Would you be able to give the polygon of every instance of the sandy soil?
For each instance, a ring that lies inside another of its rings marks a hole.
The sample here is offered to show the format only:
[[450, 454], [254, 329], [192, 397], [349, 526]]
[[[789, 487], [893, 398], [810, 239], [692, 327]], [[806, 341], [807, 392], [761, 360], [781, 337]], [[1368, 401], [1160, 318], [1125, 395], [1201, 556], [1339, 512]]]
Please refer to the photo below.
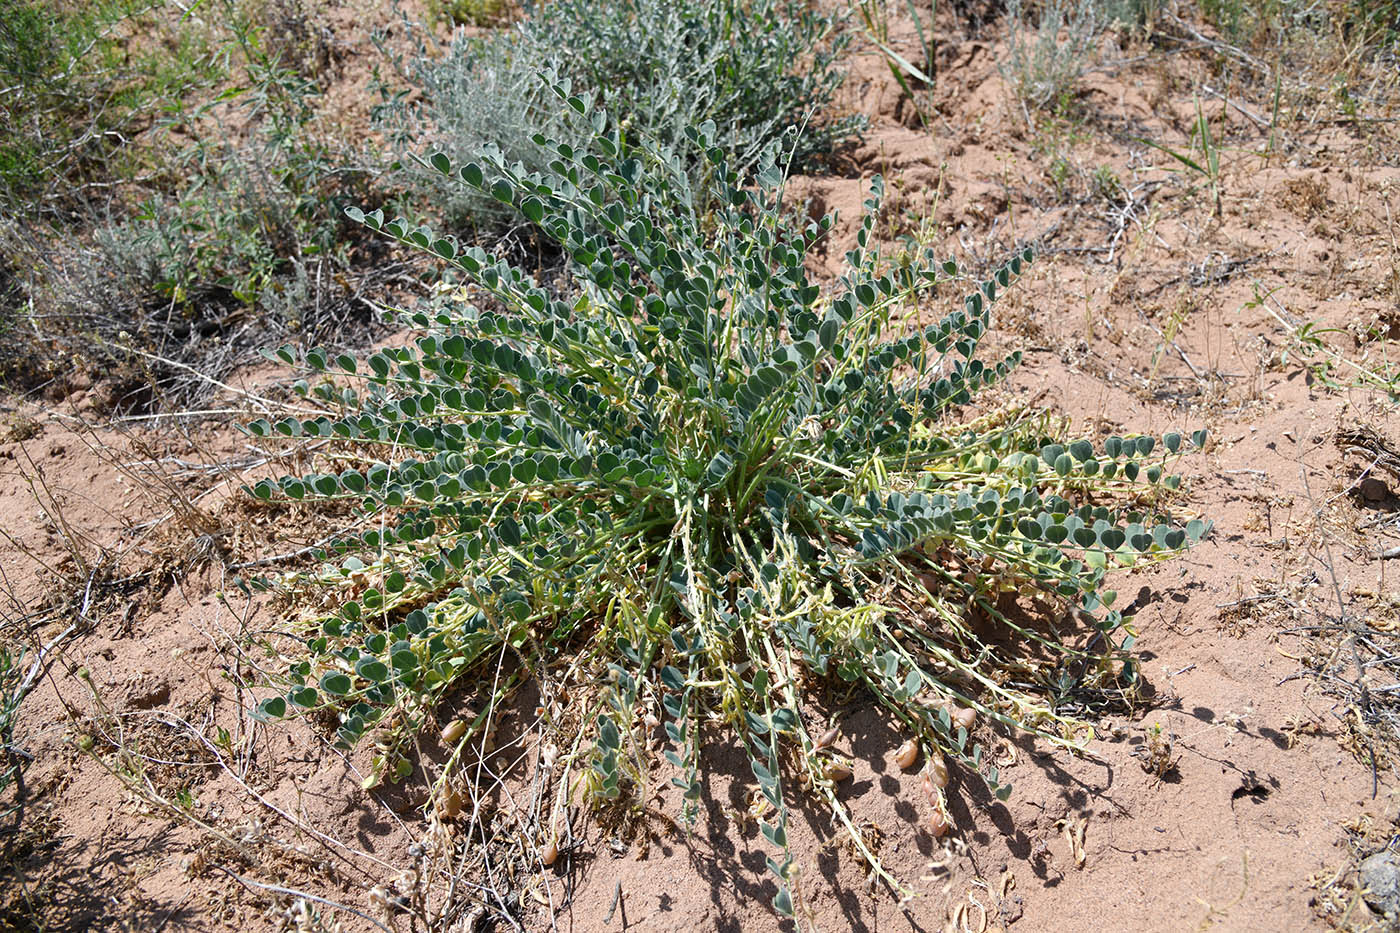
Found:
[[[1288, 328], [1310, 320], [1362, 334], [1400, 329], [1400, 251], [1392, 207], [1400, 209], [1400, 145], [1393, 122], [1353, 123], [1292, 113], [1270, 138], [1266, 94], [1246, 84], [1202, 103], [1223, 137], [1223, 216], [1213, 218], [1209, 193], [1133, 136], [1186, 148], [1196, 86], [1229, 79], [1209, 48], [1151, 57], [1091, 75], [1072, 119], [1030, 128], [995, 65], [1000, 51], [943, 26], [940, 80], [922, 120], [875, 52], [857, 57], [846, 104], [871, 116], [870, 132], [827, 176], [794, 180], [794, 192], [844, 217], [827, 255], [841, 257], [873, 172], [885, 174], [892, 196], [880, 230], [889, 242], [916, 231], [972, 266], [993, 260], [1016, 239], [1040, 242], [1043, 256], [998, 309], [997, 339], [1028, 350], [1009, 392], [1050, 406], [1083, 432], [1210, 427], [1213, 443], [1183, 461], [1185, 507], [1215, 520], [1215, 534], [1184, 558], [1117, 581], [1134, 608], [1147, 689], [1138, 700], [1097, 710], [1097, 735], [1078, 756], [980, 726], [1015, 789], [1004, 806], [963, 775], [950, 788], [955, 831], [940, 843], [920, 827], [917, 779], [890, 758], [903, 739], [881, 711], [855, 697], [815, 696], [808, 714], [837, 721], [856, 773], [842, 791], [868, 842], [915, 896], [903, 900], [871, 882], [829, 814], [805, 807], [796, 821], [801, 926], [832, 930], [1296, 930], [1379, 924], [1360, 896], [1355, 866], [1396, 834], [1396, 762], [1383, 693], [1359, 699], [1358, 664], [1371, 687], [1390, 683], [1385, 647], [1400, 618], [1397, 567], [1377, 558], [1400, 541], [1400, 420], [1374, 392], [1323, 386], [1288, 349]], [[424, 833], [453, 833], [452, 823], [427, 823], [411, 790], [361, 790], [367, 752], [342, 757], [306, 728], [258, 728], [245, 716], [261, 656], [244, 650], [247, 635], [271, 631], [281, 610], [234, 587], [241, 565], [313, 542], [326, 520], [252, 505], [234, 492], [237, 483], [291, 463], [266, 459], [226, 426], [99, 422], [91, 383], [76, 377], [61, 400], [9, 400], [0, 439], [0, 554], [6, 617], [27, 620], [52, 651], [15, 736], [32, 758], [4, 846], [12, 873], [0, 898], [0, 927], [54, 929], [410, 929], [391, 899], [444, 888], [421, 855]], [[678, 807], [663, 793], [643, 827], [575, 813], [572, 844], [552, 868], [502, 861], [445, 929], [478, 929], [473, 903], [507, 904], [531, 930], [762, 930], [791, 928], [770, 913], [765, 843], [750, 819], [746, 761], [718, 734], [709, 737], [703, 819], [691, 836], [669, 823]], [[497, 845], [513, 807], [526, 805], [539, 750], [505, 726], [492, 839], [448, 839], [454, 852]], [[270, 367], [244, 374], [240, 387], [268, 395], [285, 375]], [[1333, 336], [1353, 360], [1382, 345]], [[892, 44], [913, 55], [912, 28], [896, 20]], [[514, 720], [528, 719], [534, 700], [522, 696]]]

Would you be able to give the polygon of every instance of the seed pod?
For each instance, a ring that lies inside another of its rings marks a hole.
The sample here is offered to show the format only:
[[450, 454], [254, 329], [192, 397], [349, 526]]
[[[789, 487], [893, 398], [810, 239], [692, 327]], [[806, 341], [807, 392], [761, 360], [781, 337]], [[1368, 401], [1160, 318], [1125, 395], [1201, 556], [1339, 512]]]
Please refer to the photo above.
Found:
[[454, 744], [465, 734], [467, 727], [467, 723], [463, 720], [459, 719], [451, 722], [443, 729], [441, 736], [443, 744], [448, 745]]
[[939, 789], [946, 788], [950, 781], [950, 772], [946, 761], [941, 754], [934, 752], [930, 758], [925, 773], [929, 781]]
[[903, 744], [895, 753], [895, 761], [900, 769], [907, 770], [911, 768], [917, 763], [919, 755], [919, 746], [916, 740], [910, 739]]
[[834, 761], [827, 765], [825, 772], [826, 777], [830, 780], [837, 783], [848, 779], [852, 777], [853, 771], [845, 762]]
[[557, 841], [551, 841], [541, 854], [541, 861], [547, 867], [554, 865], [557, 861], [560, 854]]
[[839, 737], [840, 734], [839, 727], [833, 726], [819, 736], [815, 744], [815, 750], [821, 750], [829, 747], [833, 745]]
[[461, 796], [455, 792], [449, 792], [441, 799], [440, 806], [440, 811], [442, 816], [448, 819], [454, 819], [460, 814], [464, 806], [464, 802]]
[[935, 838], [942, 838], [948, 832], [951, 827], [945, 816], [940, 812], [935, 812], [930, 817], [928, 822], [929, 830]]
[[660, 725], [660, 721], [654, 713], [648, 712], [644, 718], [644, 723], [648, 729], [655, 729]]
[[951, 717], [954, 723], [971, 732], [976, 723], [977, 714], [976, 711], [970, 708], [955, 708]]

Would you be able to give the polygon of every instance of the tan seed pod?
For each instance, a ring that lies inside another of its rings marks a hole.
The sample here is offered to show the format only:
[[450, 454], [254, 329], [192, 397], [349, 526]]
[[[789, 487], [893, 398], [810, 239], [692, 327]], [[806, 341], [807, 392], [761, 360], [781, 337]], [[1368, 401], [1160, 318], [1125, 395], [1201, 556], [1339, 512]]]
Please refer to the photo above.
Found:
[[950, 781], [950, 772], [946, 761], [941, 754], [935, 752], [930, 758], [925, 771], [928, 780], [936, 787], [940, 789], [947, 787]]
[[975, 725], [977, 716], [976, 711], [970, 708], [955, 708], [952, 714], [952, 718], [953, 722], [971, 732]]
[[541, 854], [541, 860], [546, 867], [553, 866], [557, 861], [560, 854], [558, 846], [556, 841], [551, 841]]
[[853, 771], [849, 766], [842, 762], [831, 762], [826, 768], [825, 774], [828, 779], [837, 783], [848, 779], [853, 776]]
[[817, 739], [815, 746], [816, 750], [824, 749], [834, 745], [840, 734], [839, 726], [832, 726]]
[[895, 761], [900, 769], [907, 770], [913, 767], [917, 763], [919, 756], [919, 746], [917, 740], [911, 739], [902, 744], [895, 754]]
[[443, 744], [450, 745], [454, 744], [465, 734], [467, 727], [467, 723], [463, 720], [459, 719], [451, 722], [442, 730], [441, 736]]
[[443, 817], [450, 819], [456, 818], [462, 811], [464, 804], [462, 797], [457, 792], [448, 792], [442, 799], [440, 805], [440, 811]]
[[928, 822], [929, 830], [935, 838], [942, 838], [948, 832], [951, 827], [945, 816], [940, 812], [935, 812], [930, 817]]
[[655, 729], [660, 725], [660, 721], [654, 713], [648, 712], [644, 718], [644, 722], [648, 729]]

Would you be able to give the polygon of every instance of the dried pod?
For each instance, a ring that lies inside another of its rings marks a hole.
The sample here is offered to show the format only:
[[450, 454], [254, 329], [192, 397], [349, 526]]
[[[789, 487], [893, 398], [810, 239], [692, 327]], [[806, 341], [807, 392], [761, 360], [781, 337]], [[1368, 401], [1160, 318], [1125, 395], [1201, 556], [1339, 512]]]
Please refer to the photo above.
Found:
[[453, 819], [457, 817], [462, 811], [464, 804], [462, 797], [457, 792], [448, 792], [441, 800], [439, 808], [441, 814], [444, 818]]
[[815, 750], [821, 750], [829, 747], [833, 745], [839, 737], [840, 733], [839, 727], [833, 725], [817, 739], [815, 746]]
[[950, 824], [944, 815], [940, 812], [935, 812], [930, 817], [928, 822], [929, 830], [935, 838], [942, 838], [951, 828]]
[[930, 758], [925, 771], [928, 780], [936, 787], [940, 789], [947, 787], [950, 781], [950, 772], [946, 761], [941, 754], [935, 752]]
[[951, 717], [954, 723], [971, 732], [975, 725], [977, 716], [976, 711], [970, 708], [955, 708], [952, 713]]
[[465, 733], [467, 728], [467, 723], [463, 720], [459, 719], [451, 722], [442, 730], [441, 737], [443, 743], [447, 745], [455, 744]]
[[648, 729], [656, 729], [660, 724], [660, 720], [654, 713], [648, 712], [644, 718], [644, 723]]
[[902, 744], [895, 754], [895, 761], [900, 769], [907, 770], [915, 766], [919, 757], [919, 746], [917, 740], [911, 739]]
[[853, 777], [853, 772], [850, 766], [843, 762], [839, 761], [833, 761], [826, 766], [825, 775], [829, 780], [838, 783]]
[[551, 841], [541, 854], [541, 861], [546, 867], [553, 866], [558, 860], [560, 854], [557, 841]]

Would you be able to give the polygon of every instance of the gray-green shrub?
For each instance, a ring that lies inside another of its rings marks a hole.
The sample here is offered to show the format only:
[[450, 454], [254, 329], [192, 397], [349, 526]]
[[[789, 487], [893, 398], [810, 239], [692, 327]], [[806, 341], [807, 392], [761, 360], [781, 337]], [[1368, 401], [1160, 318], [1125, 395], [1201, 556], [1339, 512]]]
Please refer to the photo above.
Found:
[[1001, 65], [1002, 74], [1026, 106], [1035, 110], [1062, 108], [1067, 104], [1080, 77], [1091, 64], [1104, 29], [1113, 24], [1124, 12], [1122, 4], [1098, 2], [1077, 3], [1072, 0], [1048, 0], [1030, 7], [1022, 0], [1008, 0], [1005, 16], [1009, 57]]
[[[532, 78], [545, 66], [572, 80], [576, 88], [596, 91], [633, 138], [651, 138], [676, 151], [701, 185], [706, 162], [686, 137], [685, 128], [713, 121], [716, 143], [729, 152], [736, 172], [751, 174], [762, 148], [793, 127], [803, 128], [791, 155], [799, 167], [808, 165], [863, 126], [861, 118], [825, 113], [844, 76], [837, 60], [849, 42], [838, 17], [822, 14], [795, 0], [723, 0], [700, 4], [671, 0], [558, 0], [536, 6], [510, 31], [479, 39], [457, 31], [443, 55], [421, 54], [404, 69], [421, 90], [421, 101], [408, 107], [399, 99], [384, 108], [384, 120], [402, 143], [464, 159], [484, 144], [496, 144], [509, 161], [519, 159], [529, 170], [544, 170], [550, 158], [529, 141], [539, 131], [579, 147], [588, 137], [588, 130], [574, 125]], [[433, 182], [427, 189], [435, 203], [446, 203], [451, 224], [498, 229], [513, 218], [491, 199]]]

